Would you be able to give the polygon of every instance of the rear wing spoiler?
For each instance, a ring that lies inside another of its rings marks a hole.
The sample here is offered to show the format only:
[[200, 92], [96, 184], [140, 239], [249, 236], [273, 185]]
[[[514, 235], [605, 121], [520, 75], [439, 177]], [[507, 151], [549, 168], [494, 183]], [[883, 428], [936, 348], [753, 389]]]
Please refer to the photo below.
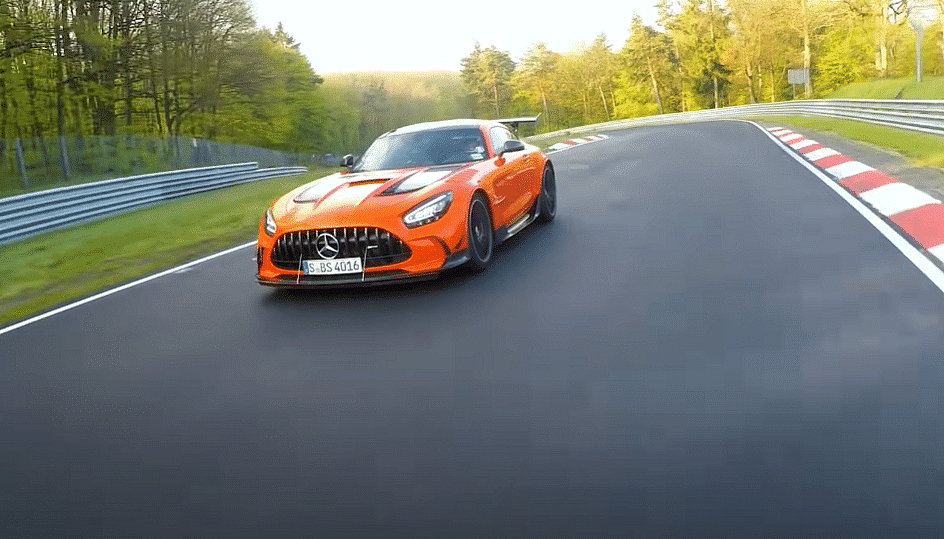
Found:
[[520, 124], [527, 123], [535, 124], [539, 121], [540, 114], [533, 117], [523, 117], [500, 119], [494, 121], [507, 125], [512, 128], [513, 131], [517, 132]]

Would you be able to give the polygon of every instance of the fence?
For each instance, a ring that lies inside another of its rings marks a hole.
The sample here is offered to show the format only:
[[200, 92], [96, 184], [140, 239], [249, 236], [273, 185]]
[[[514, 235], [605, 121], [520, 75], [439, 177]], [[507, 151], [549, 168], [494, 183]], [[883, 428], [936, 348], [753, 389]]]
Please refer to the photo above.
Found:
[[594, 131], [601, 131], [649, 125], [703, 121], [719, 119], [737, 119], [769, 115], [796, 115], [848, 119], [944, 136], [944, 100], [887, 100], [831, 99], [827, 100], [808, 100], [746, 105], [681, 113], [675, 113], [602, 123], [533, 136], [529, 140], [536, 141], [568, 134], [582, 134]]
[[311, 164], [312, 156], [274, 151], [269, 149], [183, 137], [159, 138], [127, 135], [110, 137], [90, 136], [77, 138], [51, 137], [0, 140], [0, 194], [11, 194], [39, 188], [157, 172], [244, 162], [256, 162], [261, 167], [304, 166]]
[[308, 170], [304, 167], [279, 167], [259, 169], [257, 163], [242, 163], [149, 174], [57, 188], [0, 199], [0, 244], [6, 243], [50, 230], [143, 207], [178, 197], [262, 179], [301, 174]]

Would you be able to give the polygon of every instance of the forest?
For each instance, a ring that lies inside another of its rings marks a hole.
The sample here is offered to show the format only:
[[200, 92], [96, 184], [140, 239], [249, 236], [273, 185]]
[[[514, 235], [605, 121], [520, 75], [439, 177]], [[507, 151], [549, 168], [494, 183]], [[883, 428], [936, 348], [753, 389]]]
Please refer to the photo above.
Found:
[[[118, 136], [189, 137], [256, 146], [298, 154], [358, 152], [381, 132], [412, 122], [468, 116], [488, 118], [541, 114], [540, 132], [615, 119], [757, 102], [826, 96], [852, 82], [907, 76], [914, 72], [915, 35], [904, 16], [895, 15], [884, 0], [660, 0], [656, 25], [646, 25], [638, 16], [626, 22], [630, 32], [625, 44], [613, 44], [602, 34], [567, 51], [554, 51], [537, 42], [518, 59], [492, 45], [479, 44], [457, 63], [455, 72], [320, 74], [299, 51], [299, 44], [281, 28], [258, 28], [247, 0], [0, 0], [0, 144], [17, 138]], [[924, 73], [931, 75], [944, 73], [944, 30], [936, 23], [924, 33]], [[812, 83], [798, 87], [788, 84], [787, 69], [808, 67]]]
[[[549, 50], [544, 43], [535, 44], [516, 62], [497, 48], [477, 46], [462, 62], [462, 76], [475, 99], [475, 114], [498, 116], [526, 113], [543, 114], [543, 130], [548, 131], [609, 120], [761, 102], [824, 97], [849, 83], [913, 75], [915, 67], [915, 34], [905, 17], [906, 4], [898, 2], [896, 14], [885, 0], [691, 0], [659, 0], [657, 25], [647, 25], [637, 16], [630, 21], [627, 41], [615, 48], [602, 33], [591, 42], [562, 53]], [[939, 22], [926, 29], [922, 43], [923, 73], [938, 76], [944, 71], [944, 36]], [[793, 86], [788, 83], [788, 69], [805, 68], [810, 71], [809, 85]], [[938, 15], [944, 8], [944, 0], [934, 0], [933, 11]]]

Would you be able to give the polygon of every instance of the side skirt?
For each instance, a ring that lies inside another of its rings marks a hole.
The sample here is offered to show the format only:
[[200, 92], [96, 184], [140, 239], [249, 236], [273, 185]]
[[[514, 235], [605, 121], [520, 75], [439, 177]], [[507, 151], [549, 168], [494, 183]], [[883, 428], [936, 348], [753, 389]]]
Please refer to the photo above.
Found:
[[540, 193], [539, 193], [530, 209], [515, 222], [508, 226], [502, 226], [497, 229], [494, 234], [495, 246], [499, 245], [531, 224], [540, 216]]

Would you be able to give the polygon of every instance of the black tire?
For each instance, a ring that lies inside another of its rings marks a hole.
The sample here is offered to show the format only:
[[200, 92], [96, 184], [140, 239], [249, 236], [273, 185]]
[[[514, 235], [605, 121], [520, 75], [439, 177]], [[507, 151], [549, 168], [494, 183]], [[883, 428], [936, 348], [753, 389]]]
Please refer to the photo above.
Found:
[[556, 185], [555, 173], [553, 167], [548, 163], [545, 167], [542, 176], [542, 183], [539, 195], [540, 212], [539, 221], [545, 223], [553, 221], [556, 215], [557, 204]]
[[491, 263], [493, 257], [494, 243], [494, 237], [491, 218], [485, 198], [481, 193], [476, 193], [470, 203], [468, 218], [468, 252], [470, 257], [469, 268], [474, 272], [484, 271]]

